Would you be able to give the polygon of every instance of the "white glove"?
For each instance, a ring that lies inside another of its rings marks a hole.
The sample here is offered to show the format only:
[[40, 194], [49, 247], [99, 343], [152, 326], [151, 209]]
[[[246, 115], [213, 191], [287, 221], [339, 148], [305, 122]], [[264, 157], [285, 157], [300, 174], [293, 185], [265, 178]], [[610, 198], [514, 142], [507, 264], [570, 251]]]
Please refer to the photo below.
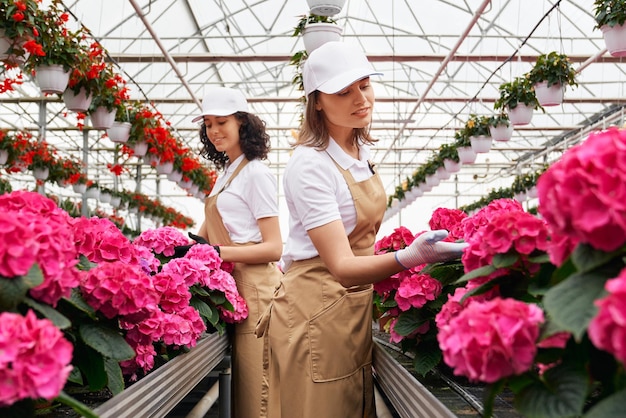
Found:
[[439, 242], [448, 236], [448, 231], [444, 230], [435, 230], [421, 234], [407, 247], [395, 252], [395, 256], [396, 260], [403, 268], [408, 269], [422, 264], [440, 262], [460, 258], [464, 250], [469, 244], [465, 243], [443, 242]]

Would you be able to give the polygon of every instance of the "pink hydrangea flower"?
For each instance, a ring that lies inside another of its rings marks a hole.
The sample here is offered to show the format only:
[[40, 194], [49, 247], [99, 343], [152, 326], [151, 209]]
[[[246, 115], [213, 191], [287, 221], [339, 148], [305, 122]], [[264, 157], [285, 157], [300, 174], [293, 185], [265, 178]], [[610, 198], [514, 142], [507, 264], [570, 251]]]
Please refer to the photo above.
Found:
[[549, 233], [549, 245], [547, 250], [551, 263], [558, 266], [562, 265], [565, 261], [573, 252], [576, 247], [579, 243], [578, 239], [571, 236], [565, 235], [555, 231], [548, 225]]
[[462, 220], [461, 223], [463, 238], [467, 243], [478, 230], [485, 225], [489, 224], [491, 218], [494, 213], [503, 212], [523, 212], [523, 207], [519, 201], [512, 199], [497, 199], [492, 201], [473, 215]]
[[189, 286], [186, 284], [184, 276], [178, 274], [170, 269], [159, 273], [152, 277], [154, 287], [160, 296], [159, 304], [164, 312], [169, 313], [174, 313], [182, 310], [188, 306], [191, 298], [191, 294], [189, 290]]
[[198, 284], [209, 287], [211, 271], [204, 263], [199, 260], [182, 257], [173, 259], [163, 266], [162, 271], [163, 273], [174, 274], [184, 278], [185, 284], [189, 287], [195, 284]]
[[539, 307], [512, 299], [496, 298], [485, 302], [472, 301], [447, 324], [440, 328], [437, 337], [445, 363], [453, 369], [455, 375], [465, 376], [473, 381], [492, 383], [504, 377], [521, 374], [530, 369], [533, 364], [536, 351], [536, 342], [540, 332], [540, 326], [544, 321], [543, 311]]
[[33, 399], [42, 398], [50, 400], [58, 396], [65, 384], [72, 368], [71, 364], [73, 349], [72, 344], [64, 338], [62, 332], [50, 321], [46, 319], [38, 319], [30, 309], [25, 316], [8, 312], [0, 313], [0, 407], [10, 405], [20, 400], [29, 398]]
[[435, 322], [438, 328], [440, 328], [448, 324], [452, 318], [456, 316], [460, 312], [467, 306], [470, 301], [481, 301], [479, 302], [490, 300], [500, 295], [499, 290], [497, 286], [484, 293], [463, 299], [466, 294], [480, 285], [475, 279], [467, 283], [465, 287], [461, 288], [456, 288], [453, 294], [449, 295], [447, 300], [435, 317]]
[[449, 234], [445, 241], [453, 242], [464, 238], [464, 235], [462, 225], [462, 221], [467, 218], [467, 214], [461, 210], [457, 209], [441, 208], [437, 208], [433, 213], [429, 222], [429, 226], [431, 230], [438, 230], [442, 229], [447, 230]]
[[375, 292], [383, 296], [385, 299], [390, 296], [393, 291], [397, 290], [400, 285], [404, 279], [408, 276], [412, 274], [413, 269], [409, 270], [404, 270], [374, 284], [373, 288]]
[[169, 345], [191, 347], [195, 346], [202, 333], [206, 331], [206, 326], [204, 322], [201, 318], [197, 310], [190, 306], [176, 313], [164, 313], [163, 318], [163, 334], [162, 339], [165, 344]]
[[76, 237], [76, 246], [79, 252], [87, 258], [90, 262], [95, 263], [118, 261], [128, 264], [139, 264], [140, 260], [137, 251], [130, 241], [122, 233], [113, 222], [105, 218], [92, 217], [90, 218], [81, 217], [74, 219], [73, 224]]
[[626, 130], [612, 127], [603, 131], [592, 132], [583, 143], [567, 150], [562, 157], [540, 176], [537, 186], [540, 202], [539, 211], [554, 231], [604, 251], [613, 251], [626, 244]]
[[185, 254], [184, 258], [193, 259], [197, 260], [201, 262], [211, 270], [219, 270], [222, 266], [222, 261], [217, 252], [211, 245], [205, 244], [196, 244], [191, 247], [189, 251]]
[[237, 294], [227, 293], [226, 296], [229, 301], [233, 306], [233, 311], [228, 310], [221, 306], [218, 307], [220, 311], [221, 315], [225, 322], [230, 323], [236, 323], [241, 322], [247, 318], [249, 314], [249, 310], [246, 302], [242, 296], [238, 292]]
[[174, 255], [174, 247], [176, 246], [189, 245], [189, 239], [178, 229], [170, 226], [166, 226], [155, 229], [149, 229], [142, 232], [133, 242], [134, 245], [146, 247], [152, 250], [157, 254], [161, 254], [167, 257], [170, 257]]
[[156, 351], [153, 344], [138, 344], [132, 341], [127, 340], [136, 353], [135, 357], [132, 359], [119, 362], [123, 374], [130, 377], [128, 378], [132, 381], [136, 381], [138, 377], [137, 372], [141, 369], [145, 374], [154, 368], [154, 359], [156, 355]]
[[597, 314], [592, 320], [589, 325], [588, 330], [589, 337], [595, 346], [612, 354], [618, 360], [626, 365], [626, 269], [623, 269], [617, 277], [606, 282], [605, 288], [609, 294], [605, 297], [594, 302], [599, 309]]
[[409, 245], [413, 242], [415, 238], [409, 229], [403, 226], [398, 227], [394, 229], [394, 231], [390, 235], [386, 236], [379, 240], [375, 244], [375, 253], [378, 254], [397, 251], [398, 250], [404, 248]]
[[515, 267], [527, 268], [530, 272], [536, 272], [540, 266], [529, 261], [529, 257], [535, 250], [546, 251], [549, 245], [547, 227], [544, 221], [524, 211], [511, 212], [507, 211], [492, 211], [488, 223], [481, 225], [470, 237], [468, 241], [469, 246], [465, 250], [462, 257], [465, 272], [469, 272], [492, 263], [495, 254], [505, 254], [513, 250], [521, 257]]
[[399, 307], [402, 311], [406, 311], [412, 308], [420, 308], [428, 302], [436, 299], [441, 294], [442, 288], [442, 283], [428, 275], [416, 273], [410, 275], [402, 281], [395, 295], [395, 299]]
[[126, 264], [119, 261], [110, 263], [101, 263], [87, 272], [80, 285], [84, 298], [91, 306], [100, 311], [108, 318], [113, 318], [119, 315], [128, 317], [138, 321], [146, 317], [158, 302], [160, 297], [154, 286], [151, 277], [144, 273], [139, 266]]
[[0, 196], [0, 210], [4, 215], [0, 223], [0, 275], [9, 278], [26, 274], [36, 261], [42, 271], [44, 280], [42, 284], [30, 290], [30, 295], [36, 299], [54, 306], [63, 297], [69, 297], [72, 288], [78, 285], [80, 274], [76, 268], [78, 254], [74, 245], [75, 238], [71, 224], [71, 218], [50, 199], [38, 193], [20, 190]]

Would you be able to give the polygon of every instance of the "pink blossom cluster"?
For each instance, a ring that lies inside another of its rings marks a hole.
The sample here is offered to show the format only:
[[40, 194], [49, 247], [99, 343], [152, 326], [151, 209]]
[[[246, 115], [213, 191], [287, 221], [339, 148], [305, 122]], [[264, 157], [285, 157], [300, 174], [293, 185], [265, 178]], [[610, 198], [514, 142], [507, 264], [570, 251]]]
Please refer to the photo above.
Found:
[[442, 288], [442, 283], [427, 274], [415, 273], [409, 275], [403, 280], [398, 288], [394, 298], [397, 303], [400, 310], [406, 311], [412, 308], [421, 308], [429, 301], [433, 301], [441, 294]]
[[192, 259], [197, 260], [201, 262], [207, 267], [211, 270], [219, 270], [222, 266], [222, 261], [217, 252], [211, 245], [203, 244], [196, 244], [191, 247], [184, 257], [188, 259]]
[[502, 211], [491, 211], [488, 223], [480, 225], [469, 237], [467, 241], [469, 245], [462, 257], [465, 272], [469, 272], [492, 263], [494, 255], [507, 253], [514, 250], [521, 258], [515, 267], [521, 267], [535, 273], [540, 266], [529, 261], [529, 256], [537, 250], [546, 251], [549, 245], [548, 240], [548, 230], [544, 221], [524, 211]]
[[470, 301], [476, 301], [481, 302], [490, 300], [500, 295], [497, 286], [484, 293], [467, 297], [466, 294], [480, 285], [477, 281], [469, 281], [464, 288], [456, 288], [453, 294], [449, 294], [447, 300], [435, 317], [435, 322], [438, 328], [440, 328], [446, 325], [468, 305]]
[[106, 317], [111, 319], [117, 316], [124, 316], [131, 321], [138, 321], [148, 316], [150, 311], [155, 309], [159, 299], [159, 295], [154, 286], [152, 279], [138, 265], [126, 264], [120, 261], [110, 262], [102, 262], [87, 272], [80, 284], [80, 288], [86, 301], [97, 310], [101, 311]]
[[598, 250], [609, 251], [615, 250], [626, 244], [626, 130], [613, 127], [603, 131], [592, 132], [583, 143], [567, 150], [560, 159], [541, 175], [537, 184], [538, 194], [541, 204], [539, 208], [540, 213], [556, 233], [571, 237], [576, 241], [589, 244]]
[[467, 214], [461, 210], [457, 209], [441, 208], [437, 208], [433, 213], [429, 222], [429, 226], [431, 230], [438, 230], [442, 229], [447, 230], [449, 234], [445, 241], [453, 242], [459, 240], [464, 239], [463, 227], [462, 226], [462, 221], [467, 218]]
[[72, 368], [71, 364], [73, 349], [72, 344], [64, 338], [62, 332], [50, 321], [46, 319], [38, 319], [30, 309], [25, 316], [14, 313], [6, 312], [0, 313], [0, 407], [8, 406], [20, 400], [29, 398], [33, 399], [42, 398], [50, 400], [58, 396], [65, 384]]
[[174, 313], [183, 310], [188, 306], [191, 299], [191, 293], [183, 275], [172, 273], [171, 269], [169, 270], [158, 273], [152, 277], [154, 287], [160, 297], [158, 303], [164, 312]]
[[513, 212], [524, 211], [521, 203], [513, 199], [497, 199], [492, 201], [473, 215], [462, 220], [461, 223], [463, 238], [467, 243], [477, 231], [484, 226], [490, 223], [491, 218], [494, 213], [513, 211]]
[[36, 262], [41, 268], [44, 280], [42, 284], [30, 290], [30, 296], [53, 306], [63, 297], [69, 297], [72, 288], [78, 285], [81, 274], [76, 268], [78, 254], [73, 244], [75, 239], [68, 214], [57, 206], [54, 201], [38, 193], [21, 190], [0, 196], [0, 211], [3, 215], [0, 220], [0, 276], [11, 278], [25, 275]]
[[536, 343], [540, 333], [540, 326], [544, 321], [543, 311], [537, 306], [512, 299], [495, 298], [488, 301], [470, 301], [468, 305], [445, 325], [440, 328], [437, 337], [445, 363], [453, 369], [455, 375], [462, 375], [473, 381], [492, 383], [504, 377], [522, 374], [532, 367], [537, 348]]
[[166, 226], [155, 229], [148, 229], [142, 232], [138, 237], [133, 240], [133, 245], [147, 247], [155, 253], [170, 257], [174, 255], [174, 247], [176, 246], [189, 245], [189, 239], [176, 228], [169, 226]]
[[394, 230], [391, 234], [382, 238], [375, 243], [375, 253], [378, 254], [397, 251], [409, 245], [414, 241], [415, 237], [409, 229], [403, 226], [394, 229]]
[[626, 269], [623, 269], [617, 277], [607, 281], [605, 285], [605, 289], [609, 294], [605, 297], [594, 302], [599, 310], [597, 314], [590, 323], [588, 329], [588, 334], [593, 344], [597, 347], [610, 353], [623, 364], [626, 364]]

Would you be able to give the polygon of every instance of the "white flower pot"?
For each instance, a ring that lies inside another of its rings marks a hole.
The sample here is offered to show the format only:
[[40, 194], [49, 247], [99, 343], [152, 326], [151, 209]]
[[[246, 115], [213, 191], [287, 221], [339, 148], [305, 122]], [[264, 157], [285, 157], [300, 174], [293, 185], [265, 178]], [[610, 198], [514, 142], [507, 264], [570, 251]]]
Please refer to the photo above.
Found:
[[131, 128], [132, 127], [131, 123], [127, 122], [122, 122], [114, 121], [111, 127], [107, 129], [107, 134], [109, 138], [112, 142], [121, 143], [126, 143], [129, 137]]
[[189, 189], [192, 185], [193, 184], [191, 180], [186, 180], [186, 181], [181, 179], [178, 183], [179, 186], [184, 189]]
[[457, 148], [457, 152], [459, 156], [459, 161], [463, 164], [473, 164], [475, 161], [477, 156], [476, 153], [472, 150], [471, 146], [467, 146], [469, 147], [459, 147]]
[[121, 197], [119, 196], [111, 196], [110, 203], [113, 207], [119, 207], [121, 203]]
[[100, 202], [105, 203], [110, 203], [111, 201], [112, 196], [110, 193], [106, 192], [101, 192], [99, 196], [99, 198]]
[[157, 163], [156, 167], [156, 172], [159, 174], [168, 174], [172, 172], [173, 170], [173, 162], [166, 162], [164, 163]]
[[85, 89], [81, 88], [78, 94], [76, 94], [70, 89], [66, 89], [63, 95], [63, 100], [67, 109], [71, 111], [78, 112], [85, 112], [88, 110], [92, 100], [92, 96], [87, 94]]
[[[19, 65], [24, 64], [30, 55], [30, 53], [23, 49], [23, 44], [25, 40], [23, 38], [11, 39], [5, 35], [5, 31], [2, 29], [0, 29], [0, 60], [13, 65]], [[16, 51], [19, 54], [20, 50], [23, 53], [19, 55], [16, 55]]]
[[72, 187], [75, 193], [77, 193], [81, 194], [85, 193], [87, 188], [86, 184], [80, 183], [76, 183], [72, 185]]
[[426, 182], [427, 186], [432, 187], [438, 186], [441, 180], [434, 174], [430, 175], [429, 174], [426, 178]]
[[470, 141], [472, 150], [476, 153], [487, 153], [490, 151], [492, 143], [492, 139], [490, 136], [480, 135], [478, 136], [474, 136], [470, 137]]
[[424, 181], [418, 185], [419, 189], [423, 192], [422, 193], [428, 192], [432, 190], [433, 186], [428, 184], [426, 181]]
[[521, 203], [525, 201], [527, 198], [527, 197], [526, 193], [522, 192], [514, 194], [514, 199]]
[[338, 14], [342, 9], [345, 4], [346, 0], [307, 0], [308, 5], [311, 13], [312, 14], [323, 16], [332, 16]]
[[170, 181], [177, 182], [177, 183], [181, 181], [183, 176], [181, 172], [176, 170], [173, 171], [167, 175], [167, 177]]
[[342, 28], [336, 24], [320, 22], [307, 25], [302, 32], [302, 36], [305, 48], [309, 54], [320, 46], [327, 42], [341, 40]]
[[446, 180], [450, 178], [451, 177], [451, 173], [448, 172], [445, 168], [445, 166], [441, 166], [437, 168], [435, 175], [441, 180]]
[[86, 198], [89, 198], [98, 199], [100, 195], [100, 191], [98, 188], [94, 187], [95, 188], [90, 188], [86, 190], [85, 195]]
[[199, 186], [195, 184], [193, 184], [189, 187], [188, 192], [189, 194], [194, 195], [199, 191]]
[[42, 93], [55, 94], [60, 94], [64, 92], [67, 87], [69, 81], [70, 73], [69, 71], [65, 71], [62, 65], [58, 65], [41, 65], [35, 68], [35, 80]]
[[99, 106], [90, 115], [92, 127], [95, 129], [106, 129], [111, 128], [114, 122], [115, 118], [115, 110], [109, 111], [105, 106]]
[[6, 164], [8, 160], [9, 154], [7, 150], [0, 150], [0, 165], [2, 165]]
[[138, 157], [142, 157], [146, 155], [148, 149], [148, 145], [146, 142], [142, 141], [134, 144], [133, 148], [134, 152], [134, 155]]
[[607, 49], [612, 56], [619, 57], [626, 56], [626, 27], [623, 25], [616, 25], [612, 27], [605, 25], [600, 28], [603, 34], [603, 35]]
[[536, 198], [538, 195], [536, 186], [534, 186], [527, 190], [526, 191], [527, 198]]
[[490, 132], [491, 136], [494, 141], [503, 142], [509, 141], [512, 137], [513, 127], [512, 125], [504, 125], [502, 124], [495, 127], [490, 126]]
[[534, 110], [533, 108], [522, 103], [518, 103], [516, 107], [512, 109], [507, 109], [509, 120], [512, 125], [524, 125], [529, 124], [532, 118]]
[[560, 84], [554, 84], [548, 88], [547, 82], [542, 82], [540, 83], [536, 83], [534, 86], [536, 97], [540, 105], [545, 107], [548, 106], [556, 106], [562, 104], [564, 96], [564, 87]]
[[460, 171], [461, 167], [461, 163], [448, 158], [449, 159], [444, 159], [443, 163], [445, 168], [448, 173], [456, 173]]
[[33, 174], [36, 179], [41, 180], [45, 180], [48, 178], [49, 174], [49, 168], [47, 167], [40, 167], [42, 168], [36, 167], [38, 168], [33, 168]]

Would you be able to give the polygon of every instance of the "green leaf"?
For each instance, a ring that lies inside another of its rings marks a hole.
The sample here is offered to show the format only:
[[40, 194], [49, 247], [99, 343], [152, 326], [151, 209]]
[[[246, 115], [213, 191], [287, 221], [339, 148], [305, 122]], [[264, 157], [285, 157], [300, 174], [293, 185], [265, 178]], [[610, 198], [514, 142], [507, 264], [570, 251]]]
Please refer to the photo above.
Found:
[[227, 301], [226, 296], [221, 292], [211, 292], [209, 295], [210, 300], [216, 305], [221, 305], [226, 303]]
[[555, 418], [581, 416], [588, 387], [587, 378], [584, 371], [571, 368], [557, 366], [546, 371], [543, 376], [543, 380], [527, 386], [518, 393], [514, 401], [515, 408], [525, 416], [532, 417]]
[[58, 311], [49, 305], [41, 304], [30, 298], [26, 297], [23, 302], [41, 314], [46, 318], [53, 322], [56, 327], [62, 330], [69, 328], [72, 325], [70, 320]]
[[22, 277], [11, 279], [0, 277], [0, 311], [15, 311], [17, 307], [25, 298], [29, 288]]
[[500, 379], [500, 380], [492, 384], [486, 386], [485, 390], [483, 394], [483, 405], [484, 409], [483, 414], [484, 417], [491, 417], [493, 414], [495, 399], [499, 393], [501, 393], [504, 388], [506, 384], [507, 379]]
[[417, 351], [413, 361], [413, 366], [416, 372], [423, 376], [435, 368], [442, 360], [442, 353], [436, 341], [426, 341], [418, 344]]
[[624, 405], [626, 405], [626, 390], [622, 390], [604, 399], [588, 411], [584, 416], [584, 418], [610, 418], [623, 416], [624, 412]]
[[579, 342], [585, 332], [591, 319], [596, 315], [597, 311], [594, 301], [605, 294], [604, 285], [607, 279], [606, 274], [597, 272], [583, 273], [576, 274], [547, 291], [543, 299], [544, 306], [547, 313], [558, 326], [572, 333]]
[[95, 264], [90, 262], [87, 257], [82, 254], [79, 257], [79, 262], [77, 266], [78, 269], [84, 271], [88, 271], [95, 266], [97, 265]]
[[204, 318], [211, 324], [214, 325], [219, 321], [219, 313], [217, 309], [213, 309], [210, 305], [201, 300], [196, 298], [192, 298], [190, 302], [190, 306], [194, 307], [200, 314]]
[[135, 352], [120, 334], [118, 330], [106, 327], [96, 324], [84, 324], [79, 327], [80, 335], [84, 342], [99, 353], [108, 358], [120, 361], [135, 358]]
[[394, 331], [398, 334], [402, 336], [407, 336], [414, 332], [415, 330], [425, 322], [426, 322], [421, 316], [418, 309], [410, 309], [404, 312], [399, 315], [394, 327]]
[[24, 278], [25, 283], [29, 288], [33, 288], [38, 286], [43, 283], [44, 278], [43, 277], [43, 273], [38, 264], [36, 262], [30, 269]]
[[77, 345], [73, 361], [77, 365], [88, 384], [89, 390], [96, 391], [103, 389], [107, 383], [107, 376], [104, 367], [104, 357], [99, 353], [87, 346], [83, 345]]
[[492, 263], [495, 268], [506, 268], [511, 266], [515, 264], [519, 259], [519, 255], [513, 251], [503, 254], [495, 254], [493, 258]]
[[465, 274], [458, 279], [454, 284], [462, 284], [472, 279], [483, 277], [487, 276], [497, 270], [493, 265], [487, 265], [471, 271]]
[[121, 369], [118, 361], [110, 359], [105, 359], [104, 365], [108, 380], [107, 386], [111, 391], [115, 395], [121, 393], [125, 389], [125, 385]]
[[572, 261], [579, 272], [587, 272], [602, 266], [606, 264], [618, 255], [620, 252], [607, 252], [598, 250], [586, 244], [579, 244], [575, 249], [571, 256]]
[[80, 292], [79, 288], [73, 288], [69, 299], [64, 297], [64, 300], [75, 308], [84, 313], [88, 315], [90, 318], [95, 320], [97, 317], [96, 311], [85, 301]]
[[79, 368], [77, 367], [73, 367], [68, 377], [68, 381], [69, 381], [76, 384], [81, 386], [85, 384], [84, 383], [82, 375]]

